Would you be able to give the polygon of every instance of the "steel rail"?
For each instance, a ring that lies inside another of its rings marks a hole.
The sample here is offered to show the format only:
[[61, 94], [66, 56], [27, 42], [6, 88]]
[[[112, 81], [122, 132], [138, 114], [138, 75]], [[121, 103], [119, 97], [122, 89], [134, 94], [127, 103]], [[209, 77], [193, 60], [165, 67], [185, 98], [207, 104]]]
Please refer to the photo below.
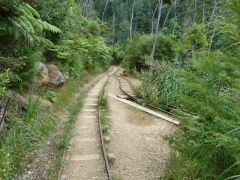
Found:
[[[119, 85], [120, 89], [123, 93], [129, 97], [129, 99], [133, 101], [138, 102], [143, 105], [143, 104], [150, 108], [151, 109], [159, 111], [167, 114], [171, 116], [177, 117], [178, 116], [172, 113], [162, 109], [158, 107], [156, 107], [143, 101], [143, 100], [136, 98], [130, 95], [130, 94], [123, 90], [123, 87], [122, 89], [120, 79], [122, 79], [126, 80], [129, 84], [132, 89], [132, 85], [130, 81], [130, 80], [124, 77], [121, 77], [114, 74], [115, 78], [119, 81]], [[191, 116], [197, 116], [193, 114], [186, 111], [186, 110], [178, 108], [178, 107], [172, 105], [160, 104], [168, 108], [173, 109], [180, 111], [185, 114]]]
[[[86, 97], [86, 93], [91, 89], [94, 84], [104, 77], [105, 74], [108, 74], [106, 73], [102, 74], [101, 76], [94, 80], [93, 80], [92, 84], [90, 81], [90, 86], [86, 87], [86, 89], [84, 89], [78, 93], [83, 94], [83, 97]], [[63, 171], [63, 165], [62, 165], [59, 170], [58, 172], [58, 176], [57, 180], [61, 180], [62, 179]], [[62, 157], [66, 157], [67, 153], [67, 147], [64, 151], [64, 152]], [[65, 158], [63, 158], [62, 164], [64, 164], [65, 160]]]
[[104, 140], [103, 137], [102, 128], [100, 116], [100, 107], [98, 107], [98, 120], [99, 124], [100, 136], [102, 148], [104, 159], [107, 173], [108, 177], [109, 180], [112, 180], [112, 175], [111, 173], [109, 164], [106, 151], [105, 146]]
[[122, 92], [129, 97], [130, 100], [137, 102], [143, 105], [144, 104], [148, 107], [154, 110], [161, 111], [159, 112], [165, 113], [171, 116], [176, 117], [178, 117], [174, 114], [159, 108], [151, 105], [147, 103], [145, 103], [145, 102], [130, 95], [130, 94], [123, 90], [122, 86], [121, 88], [121, 84], [120, 79], [122, 79], [118, 76], [114, 75], [116, 79], [117, 79], [119, 83], [119, 87]]
[[[99, 125], [100, 137], [102, 149], [104, 159], [105, 163], [106, 170], [107, 172], [108, 180], [112, 180], [112, 176], [109, 163], [107, 156], [105, 145], [104, 139], [103, 138], [102, 125], [100, 116], [101, 114], [101, 109], [99, 105], [98, 106], [98, 121]], [[111, 73], [106, 74], [108, 75], [108, 78], [104, 85], [102, 90], [100, 94], [98, 95], [102, 95], [101, 94], [104, 90], [108, 82], [111, 75], [109, 74]]]

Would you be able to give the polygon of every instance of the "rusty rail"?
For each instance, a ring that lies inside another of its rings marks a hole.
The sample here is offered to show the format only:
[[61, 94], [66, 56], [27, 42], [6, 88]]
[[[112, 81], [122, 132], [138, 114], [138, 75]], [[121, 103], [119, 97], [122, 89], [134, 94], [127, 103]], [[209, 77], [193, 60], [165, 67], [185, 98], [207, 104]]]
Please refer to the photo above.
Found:
[[176, 115], [174, 115], [174, 114], [159, 108], [151, 105], [147, 103], [146, 103], [143, 101], [136, 98], [132, 96], [122, 89], [120, 79], [120, 77], [119, 77], [115, 75], [114, 75], [119, 82], [120, 88], [120, 89], [124, 94], [128, 96], [130, 100], [137, 102], [141, 104], [144, 104], [148, 107], [154, 110], [156, 110], [167, 114], [171, 116], [176, 117]]
[[[128, 96], [130, 100], [137, 102], [143, 105], [143, 104], [150, 108], [151, 109], [159, 111], [167, 114], [174, 117], [176, 117], [178, 116], [172, 113], [162, 109], [158, 107], [156, 107], [143, 101], [143, 100], [136, 98], [132, 96], [122, 89], [120, 79], [124, 79], [129, 83], [130, 87], [132, 87], [131, 83], [127, 78], [121, 77], [118, 76], [114, 74], [115, 78], [119, 81], [119, 85], [120, 89], [124, 94]], [[178, 107], [172, 105], [160, 104], [164, 106], [165, 106], [170, 109], [174, 109], [182, 112], [187, 115], [192, 116], [197, 116], [193, 114], [186, 111], [186, 110], [178, 108]]]
[[104, 140], [103, 137], [102, 128], [100, 116], [100, 107], [98, 107], [98, 120], [99, 124], [100, 136], [102, 148], [104, 159], [107, 173], [108, 177], [109, 180], [112, 180], [112, 177], [109, 164], [106, 151], [105, 146]]

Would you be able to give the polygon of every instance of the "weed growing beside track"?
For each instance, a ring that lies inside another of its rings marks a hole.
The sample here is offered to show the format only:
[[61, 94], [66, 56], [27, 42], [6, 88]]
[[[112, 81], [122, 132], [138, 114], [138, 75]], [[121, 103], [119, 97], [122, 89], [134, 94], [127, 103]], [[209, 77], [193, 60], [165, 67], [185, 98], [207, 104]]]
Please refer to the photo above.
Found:
[[[72, 125], [76, 119], [76, 115], [79, 110], [80, 112], [84, 89], [82, 89], [84, 84], [103, 71], [101, 68], [91, 73], [82, 72], [78, 79], [73, 80], [69, 79], [63, 88], [56, 92], [56, 102], [51, 106], [40, 106], [40, 99], [32, 95], [37, 93], [35, 89], [29, 99], [29, 106], [26, 112], [23, 111], [19, 112], [19, 107], [12, 102], [6, 117], [6, 121], [5, 126], [0, 135], [1, 138], [0, 143], [0, 179], [15, 179], [27, 169], [32, 168], [30, 165], [38, 155], [38, 149], [48, 146], [45, 142], [52, 141], [48, 139], [52, 139], [56, 142], [51, 142], [51, 152], [45, 152], [50, 153], [54, 156], [49, 166], [48, 162], [45, 167], [40, 168], [46, 168], [51, 179], [56, 179], [59, 168], [62, 162], [62, 155], [69, 141]], [[62, 119], [58, 117], [59, 113], [65, 116], [69, 116], [69, 119]], [[75, 99], [77, 93], [82, 93]]]
[[[68, 148], [70, 140], [71, 140], [71, 131], [73, 127], [75, 122], [76, 122], [78, 115], [82, 108], [83, 103], [82, 102], [84, 96], [80, 95], [82, 96], [77, 97], [77, 103], [72, 105], [73, 106], [69, 107], [70, 116], [68, 121], [64, 123], [64, 134], [61, 140], [57, 145], [58, 150], [57, 154], [56, 169], [57, 170], [59, 170], [63, 162], [63, 156], [66, 149]], [[52, 174], [56, 174], [58, 173], [54, 173]]]
[[[81, 74], [81, 78], [73, 80], [68, 81], [67, 85], [65, 85], [57, 97], [58, 99], [56, 103], [55, 104], [55, 110], [56, 112], [63, 111], [69, 116], [68, 120], [63, 123], [59, 127], [63, 131], [61, 136], [56, 144], [56, 149], [57, 149], [55, 154], [56, 158], [55, 164], [53, 164], [50, 171], [50, 175], [52, 179], [56, 179], [58, 175], [61, 166], [63, 162], [63, 157], [64, 153], [67, 149], [68, 148], [71, 137], [71, 131], [73, 128], [74, 123], [76, 122], [77, 118], [78, 115], [81, 110], [83, 104], [82, 102], [85, 95], [85, 89], [81, 89], [85, 83], [86, 84], [89, 81], [96, 75], [101, 73], [104, 71], [101, 69], [97, 69], [91, 74], [84, 72]], [[60, 122], [63, 121], [59, 119]]]
[[17, 106], [12, 105], [11, 111], [8, 115], [7, 119], [8, 121], [0, 135], [1, 135], [0, 148], [0, 178], [7, 179], [12, 179], [23, 171], [25, 167], [25, 165], [33, 159], [33, 154], [28, 152], [32, 152], [39, 148], [39, 147], [44, 140], [50, 133], [55, 127], [56, 119], [50, 110], [48, 110], [49, 114], [47, 113], [43, 113], [39, 114], [40, 111], [43, 111], [43, 109], [39, 108], [39, 103], [38, 99], [33, 101], [32, 95], [33, 91], [32, 90], [29, 100], [29, 104], [27, 112], [21, 116], [18, 111], [19, 111]]
[[98, 101], [98, 106], [99, 106], [101, 111], [100, 116], [100, 118], [102, 126], [102, 130], [104, 135], [108, 133], [111, 127], [110, 123], [109, 114], [109, 105], [107, 95], [105, 93], [105, 89], [103, 89], [103, 90], [99, 96]]

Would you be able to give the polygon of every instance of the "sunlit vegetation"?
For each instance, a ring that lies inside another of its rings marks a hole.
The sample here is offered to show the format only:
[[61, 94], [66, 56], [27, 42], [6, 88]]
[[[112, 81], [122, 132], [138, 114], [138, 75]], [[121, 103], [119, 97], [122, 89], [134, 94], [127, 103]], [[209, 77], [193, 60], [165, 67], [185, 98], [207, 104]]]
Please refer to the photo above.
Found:
[[[141, 95], [144, 101], [171, 112], [169, 105], [173, 105], [185, 111], [177, 113], [181, 122], [179, 129], [175, 134], [166, 138], [172, 148], [172, 153], [166, 167], [164, 179], [233, 179], [239, 178], [240, 158], [240, 129], [239, 125], [240, 109], [240, 63], [239, 59], [240, 29], [240, 4], [239, 0], [102, 0], [34, 0], [0, 0], [0, 102], [5, 103], [8, 97], [14, 97], [18, 92], [29, 99], [28, 106], [21, 107], [13, 100], [8, 111], [3, 129], [0, 133], [0, 179], [13, 179], [23, 172], [25, 166], [32, 158], [29, 154], [36, 149], [56, 127], [57, 120], [54, 114], [59, 110], [64, 111], [71, 107], [70, 112], [71, 116], [65, 130], [65, 135], [58, 145], [59, 151], [59, 162], [57, 169], [61, 164], [61, 156], [68, 143], [68, 136], [79, 111], [81, 103], [81, 98], [72, 104], [72, 99], [74, 95], [88, 77], [108, 69], [111, 64], [119, 64], [129, 72], [133, 72], [142, 82]], [[60, 69], [67, 82], [61, 90], [49, 89], [40, 90], [36, 87], [35, 78], [38, 72], [36, 65], [37, 61], [46, 64], [54, 64]], [[44, 98], [53, 103], [53, 108], [47, 110], [39, 108], [39, 98]], [[106, 109], [107, 99], [102, 95], [98, 102]], [[107, 113], [103, 114], [108, 127]]]

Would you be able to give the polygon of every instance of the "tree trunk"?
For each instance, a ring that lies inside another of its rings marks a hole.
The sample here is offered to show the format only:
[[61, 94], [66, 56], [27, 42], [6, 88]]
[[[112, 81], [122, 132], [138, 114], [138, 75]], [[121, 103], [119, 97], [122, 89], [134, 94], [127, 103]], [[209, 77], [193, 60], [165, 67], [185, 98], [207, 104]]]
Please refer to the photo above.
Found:
[[115, 11], [113, 14], [112, 27], [112, 35], [113, 37], [112, 39], [113, 51], [114, 49], [115, 35]]
[[157, 4], [153, 13], [152, 18], [152, 27], [151, 32], [153, 35], [154, 27], [154, 21], [156, 12], [159, 4], [157, 2]]
[[149, 0], [148, 1], [148, 2], [151, 12], [151, 16], [153, 14], [153, 10], [151, 5], [151, 1]]
[[165, 27], [168, 17], [174, 4], [176, 4], [176, 0], [175, 0], [170, 7], [167, 14], [163, 24], [162, 29]]
[[132, 26], [134, 14], [135, 0], [133, 1], [132, 12], [131, 16], [130, 29], [130, 39], [132, 43]]
[[152, 52], [151, 57], [152, 55], [152, 60], [154, 60], [154, 56], [156, 44], [158, 33], [159, 25], [161, 17], [161, 12], [163, 1], [164, 0], [159, 0], [158, 3], [159, 4], [158, 11], [158, 17], [156, 29], [155, 34], [155, 38], [154, 39]]
[[205, 19], [205, 0], [203, 0], [203, 4], [202, 13], [202, 22], [204, 25]]
[[109, 0], [107, 0], [106, 3], [103, 13], [102, 17], [102, 21], [104, 21], [104, 17], [107, 7]]
[[192, 23], [192, 27], [194, 25], [196, 17], [197, 7], [197, 0], [194, 0], [194, 13]]
[[135, 25], [135, 34], [137, 31], [137, 22], [138, 24], [137, 12], [136, 13], [135, 18], [136, 16]]
[[176, 15], [177, 11], [176, 13], [177, 7], [177, 5], [178, 1], [176, 0], [176, 2], [174, 7], [175, 11], [174, 9], [175, 20], [172, 34], [174, 35], [177, 22], [177, 13]]
[[214, 9], [213, 7], [212, 13], [208, 22], [206, 33], [206, 37], [208, 34], [209, 30], [213, 16], [214, 16], [218, 2], [219, 1], [215, 0], [214, 5]]
[[[216, 32], [216, 29], [218, 25], [217, 21], [218, 19], [216, 16], [215, 20], [215, 24], [212, 37], [211, 38], [208, 50], [209, 52], [211, 50], [214, 37]], [[224, 4], [221, 10], [219, 18], [220, 17], [221, 17], [224, 11]], [[225, 2], [226, 4], [226, 1]]]
[[217, 24], [215, 24], [213, 34], [211, 38], [209, 46], [208, 51], [210, 51], [212, 46], [213, 40], [216, 32]]

